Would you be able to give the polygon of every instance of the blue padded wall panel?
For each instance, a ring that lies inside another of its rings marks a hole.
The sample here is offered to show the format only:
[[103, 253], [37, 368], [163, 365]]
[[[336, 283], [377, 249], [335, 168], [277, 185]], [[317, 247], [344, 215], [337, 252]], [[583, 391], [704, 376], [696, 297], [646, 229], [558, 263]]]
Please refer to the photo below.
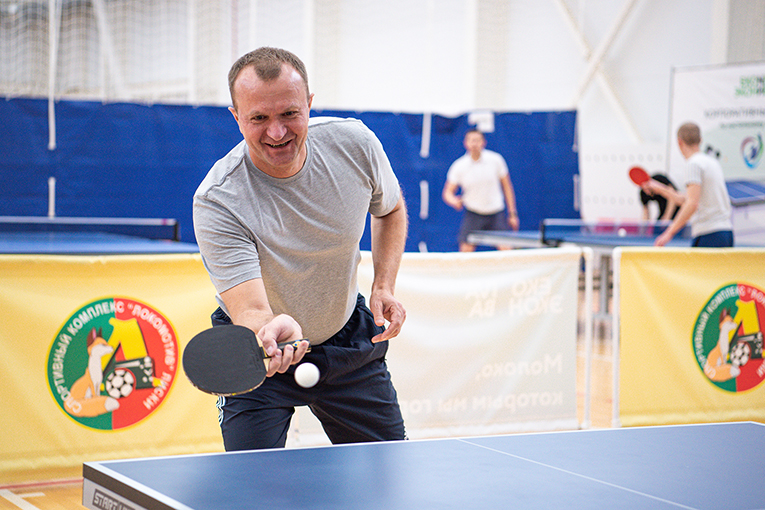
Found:
[[[0, 102], [0, 209], [0, 215], [26, 215], [43, 216], [47, 214], [47, 180], [50, 175], [57, 179], [56, 213], [60, 216], [168, 217], [180, 220], [182, 241], [194, 242], [191, 208], [192, 194], [210, 167], [242, 139], [236, 124], [226, 107], [198, 107], [169, 105], [105, 104], [90, 102], [64, 101], [56, 103], [57, 148], [48, 151], [47, 100], [19, 98]], [[410, 231], [406, 249], [415, 252], [423, 245], [430, 251], [456, 251], [456, 238], [461, 215], [444, 204], [440, 197], [449, 165], [465, 152], [461, 142], [469, 126], [467, 115], [452, 117], [432, 115], [428, 158], [420, 157], [424, 115], [379, 112], [318, 111], [312, 114], [359, 118], [376, 133], [382, 143], [401, 182], [409, 210]], [[578, 173], [577, 156], [573, 149], [576, 112], [495, 113], [495, 132], [487, 135], [488, 147], [506, 157], [516, 194], [523, 229], [536, 229], [544, 217], [579, 217], [573, 206], [573, 176]], [[422, 210], [421, 182], [427, 182], [427, 210]], [[369, 250], [368, 228], [360, 245]]]
[[11, 121], [1, 123], [0, 132], [0, 215], [47, 215], [47, 180], [50, 175], [56, 178], [56, 215], [61, 216], [151, 217], [172, 217], [180, 220], [182, 241], [194, 241], [191, 217], [191, 196], [210, 166], [242, 138], [231, 115], [225, 108], [157, 105], [115, 104], [63, 101], [56, 104], [57, 142], [55, 151], [48, 151], [47, 100], [14, 99], [0, 103], [0, 117]]

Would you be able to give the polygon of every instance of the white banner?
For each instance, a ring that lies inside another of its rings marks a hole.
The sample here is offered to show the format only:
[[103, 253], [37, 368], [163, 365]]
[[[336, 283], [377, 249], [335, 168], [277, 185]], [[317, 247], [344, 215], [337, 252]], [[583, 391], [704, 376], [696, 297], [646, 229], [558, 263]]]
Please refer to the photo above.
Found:
[[677, 130], [684, 122], [694, 122], [700, 126], [702, 133], [702, 149], [718, 158], [723, 168], [727, 180], [765, 180], [765, 164], [762, 160], [765, 131], [765, 62], [747, 64], [694, 68], [674, 69], [672, 79], [672, 97], [669, 142], [669, 164], [670, 174], [675, 182], [683, 183], [684, 160], [678, 149], [676, 139]]
[[[407, 308], [407, 319], [400, 335], [390, 342], [388, 361], [410, 438], [459, 436], [577, 428], [576, 379], [577, 308], [581, 250], [577, 248], [550, 248], [466, 254], [456, 253], [405, 253], [397, 281], [396, 296]], [[307, 409], [301, 408], [293, 424], [291, 443], [302, 446], [328, 443], [319, 425]], [[370, 253], [365, 253], [359, 269], [359, 284], [362, 293], [368, 297], [373, 275]]]

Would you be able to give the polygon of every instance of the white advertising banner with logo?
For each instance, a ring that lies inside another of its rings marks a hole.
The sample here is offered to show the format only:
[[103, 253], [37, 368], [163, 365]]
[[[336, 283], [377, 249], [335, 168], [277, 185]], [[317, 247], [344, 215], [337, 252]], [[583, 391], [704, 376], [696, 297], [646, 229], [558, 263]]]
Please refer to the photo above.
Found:
[[618, 371], [617, 418], [622, 425], [646, 425], [745, 420], [765, 421], [765, 365], [762, 352], [765, 329], [765, 249], [661, 249], [623, 248], [615, 254], [615, 277], [618, 281], [616, 311], [618, 328], [619, 357], [615, 362]]
[[[391, 341], [387, 358], [410, 438], [438, 437], [577, 428], [576, 365], [577, 315], [581, 250], [576, 248], [558, 248], [475, 253], [470, 255], [455, 253], [405, 253], [397, 281], [396, 296], [407, 308], [407, 319], [400, 335]], [[293, 425], [292, 443], [300, 445], [327, 444], [320, 427], [308, 410], [301, 409]], [[359, 271], [359, 283], [362, 293], [368, 296], [373, 274], [370, 255], [365, 253]]]
[[702, 151], [708, 152], [719, 159], [727, 180], [765, 180], [765, 164], [763, 160], [763, 138], [765, 134], [765, 62], [758, 63], [673, 69], [672, 78], [672, 97], [669, 142], [669, 168], [673, 179], [680, 183], [684, 182], [683, 175], [684, 160], [677, 147], [676, 138], [677, 129], [685, 122], [694, 122], [702, 129]]
[[0, 471], [80, 465], [83, 461], [223, 450], [214, 398], [191, 387], [179, 365], [182, 348], [195, 333], [210, 326], [210, 315], [215, 308], [214, 291], [198, 254], [171, 255], [85, 256], [0, 255], [0, 395], [4, 410], [0, 415]]

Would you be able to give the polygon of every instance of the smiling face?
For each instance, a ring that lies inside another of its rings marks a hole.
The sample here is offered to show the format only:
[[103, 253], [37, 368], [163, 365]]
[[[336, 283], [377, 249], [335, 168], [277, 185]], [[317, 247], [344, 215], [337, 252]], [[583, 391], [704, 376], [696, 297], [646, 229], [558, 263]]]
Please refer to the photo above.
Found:
[[249, 66], [241, 70], [234, 85], [235, 107], [230, 109], [248, 146], [251, 159], [258, 169], [273, 177], [284, 178], [294, 175], [302, 168], [306, 157], [306, 142], [311, 101], [313, 96], [308, 96], [307, 87], [300, 75], [289, 65], [283, 63], [280, 75], [272, 80], [264, 81], [258, 77], [253, 67]]

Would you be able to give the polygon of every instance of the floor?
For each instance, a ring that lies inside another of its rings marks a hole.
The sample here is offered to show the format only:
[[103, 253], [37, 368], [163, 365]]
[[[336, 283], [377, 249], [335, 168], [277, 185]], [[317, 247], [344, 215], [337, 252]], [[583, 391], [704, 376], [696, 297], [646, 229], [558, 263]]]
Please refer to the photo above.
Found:
[[[82, 491], [82, 481], [81, 466], [75, 468], [25, 472], [16, 472], [0, 481], [0, 510], [52, 510], [85, 508], [81, 505]], [[593, 333], [591, 383], [590, 419], [592, 428], [611, 428], [612, 406], [612, 382], [611, 337], [610, 325], [602, 321], [596, 321]], [[585, 387], [585, 355], [583, 335], [583, 322], [580, 316], [580, 323], [577, 350], [577, 402], [579, 422], [584, 419]], [[598, 299], [596, 294], [593, 298], [594, 305], [597, 309]], [[583, 293], [580, 293], [580, 303], [583, 302]]]

